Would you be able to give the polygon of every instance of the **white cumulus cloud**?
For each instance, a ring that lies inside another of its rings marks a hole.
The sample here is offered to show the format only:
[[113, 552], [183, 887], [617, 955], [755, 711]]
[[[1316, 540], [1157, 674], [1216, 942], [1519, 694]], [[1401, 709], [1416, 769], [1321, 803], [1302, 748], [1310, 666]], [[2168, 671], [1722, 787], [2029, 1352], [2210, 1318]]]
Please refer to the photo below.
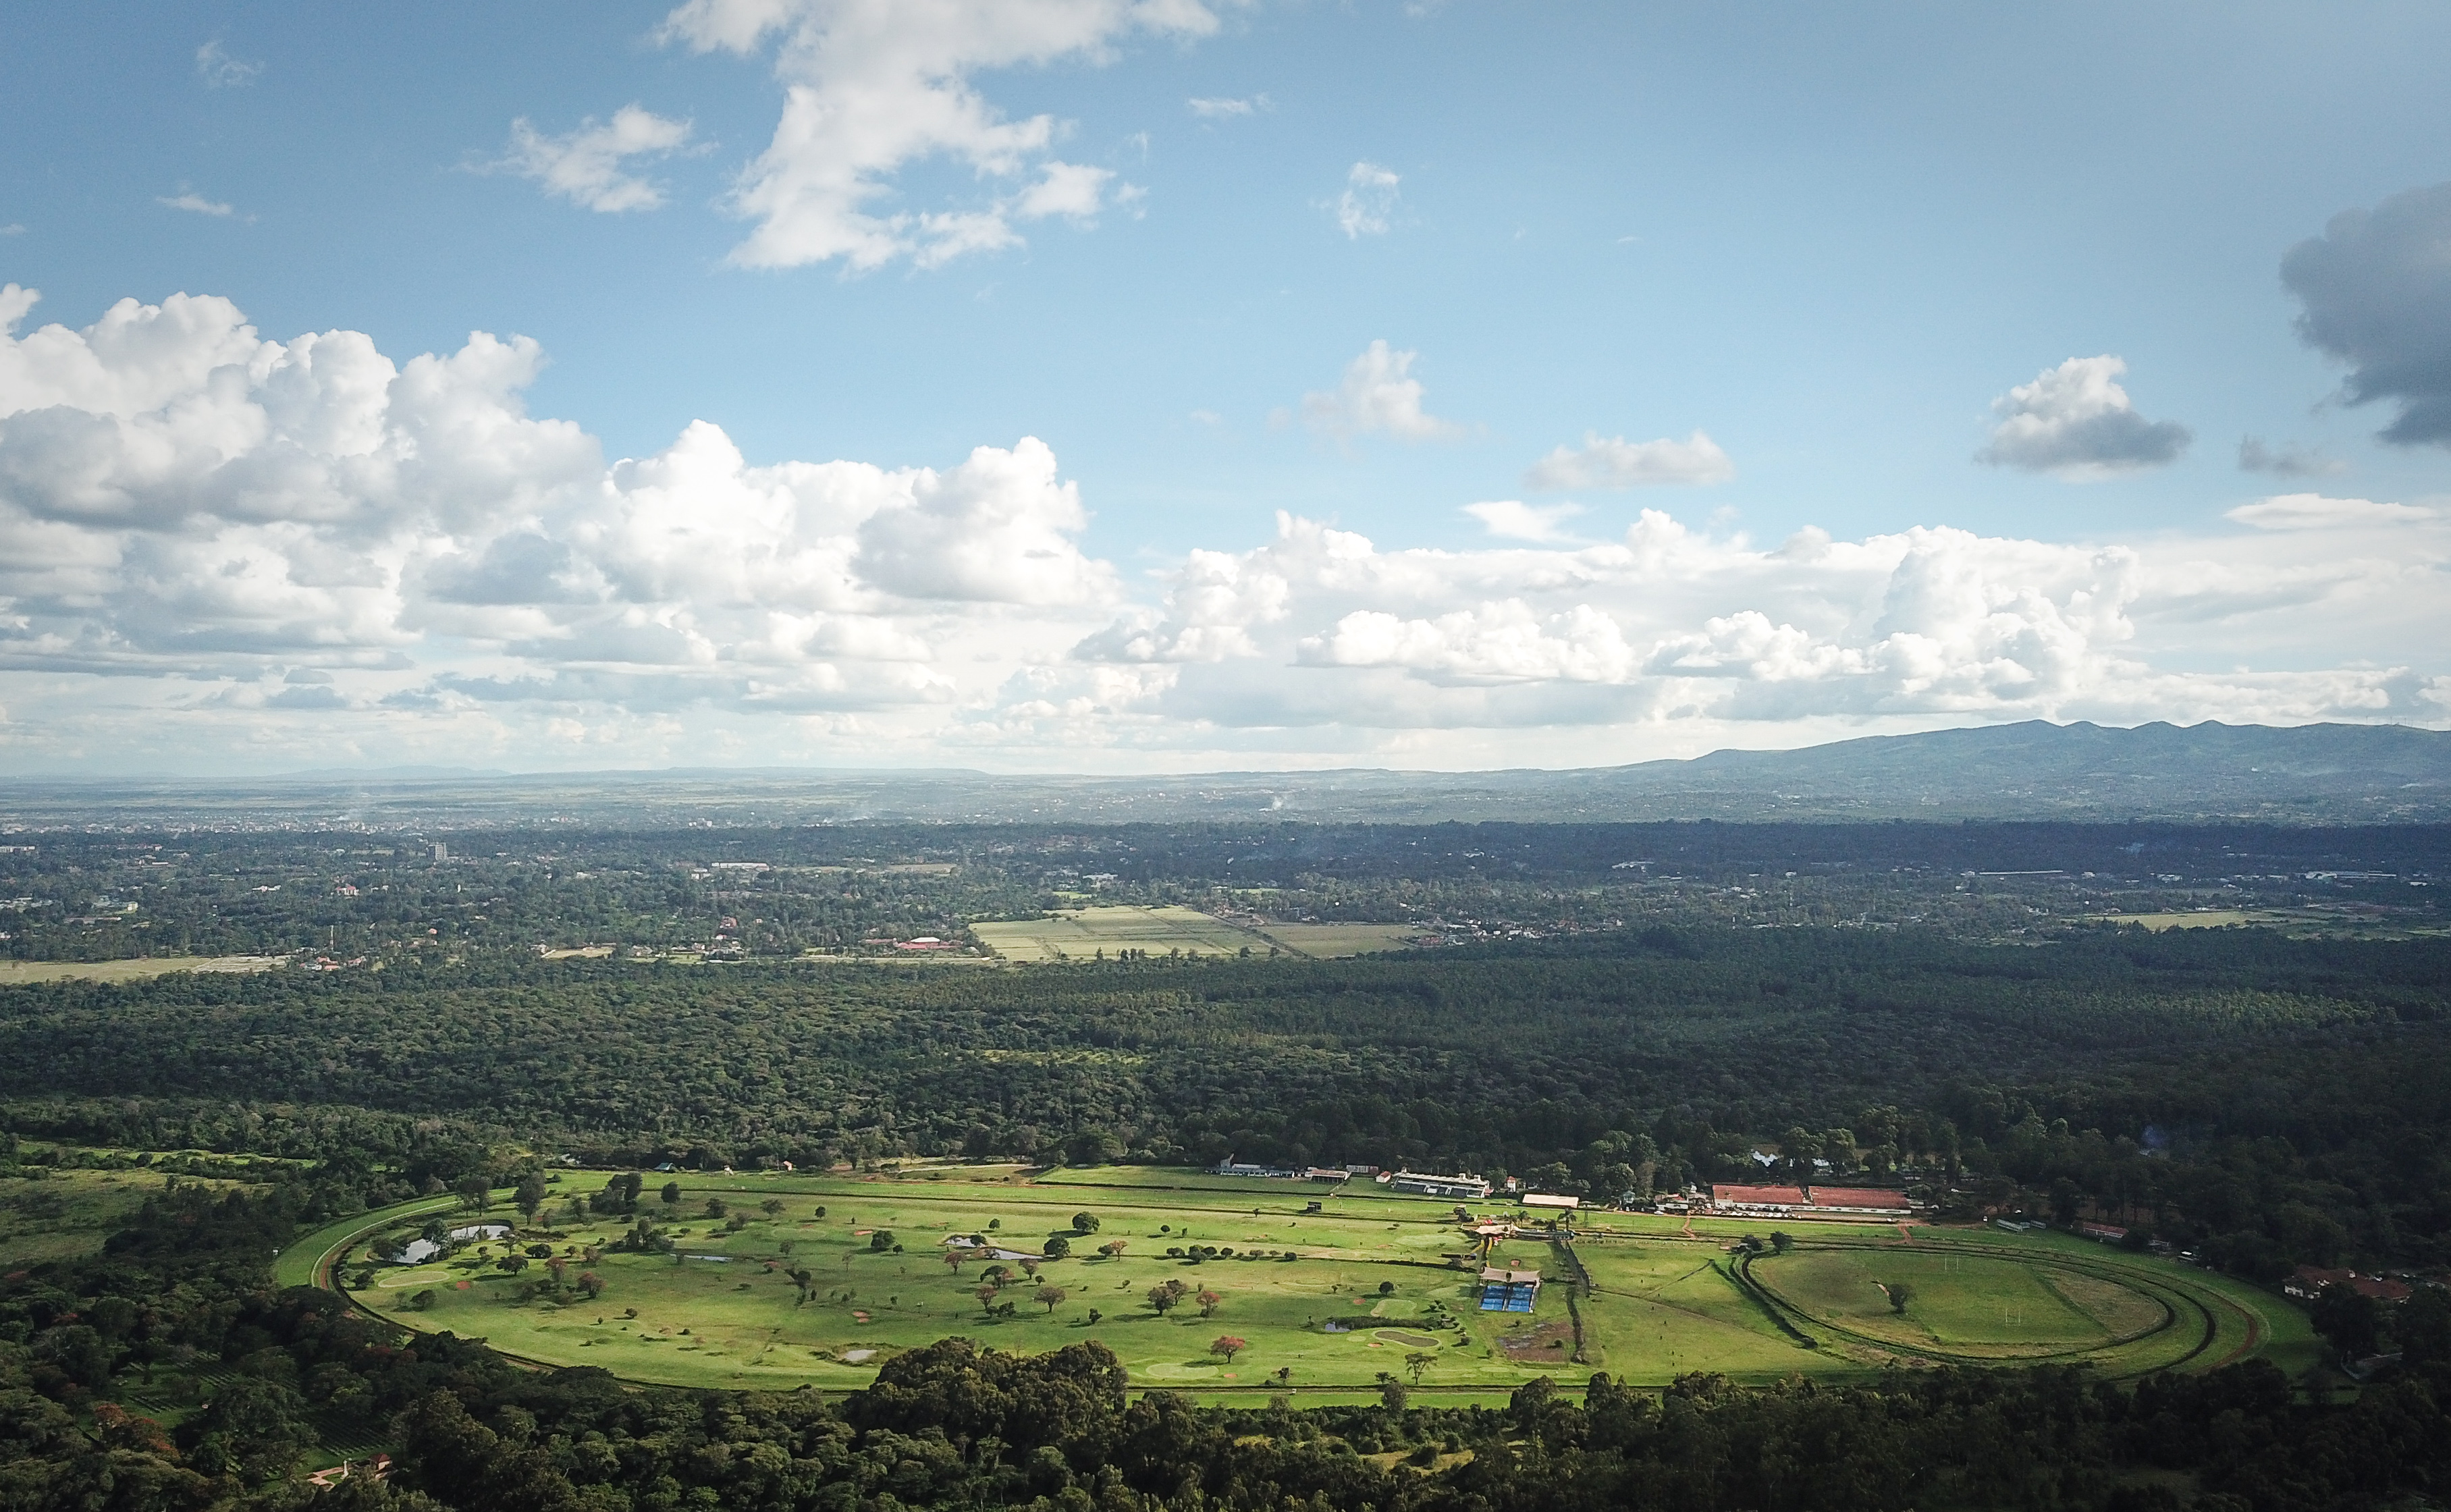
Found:
[[683, 147], [693, 135], [692, 123], [660, 117], [634, 103], [618, 108], [609, 120], [599, 123], [591, 116], [571, 131], [556, 135], [540, 134], [524, 116], [513, 121], [508, 153], [488, 167], [535, 180], [550, 194], [602, 213], [659, 208], [665, 202], [661, 187], [630, 170], [632, 161], [658, 159]]
[[1350, 239], [1387, 233], [1401, 196], [1401, 177], [1389, 168], [1365, 161], [1356, 162], [1348, 171], [1345, 187], [1333, 207], [1339, 228]]
[[1735, 466], [1724, 451], [1698, 428], [1683, 441], [1664, 439], [1636, 443], [1589, 432], [1581, 448], [1560, 445], [1535, 463], [1524, 475], [1523, 486], [1537, 491], [1718, 483], [1735, 478]]
[[[977, 447], [939, 467], [751, 459], [712, 421], [696, 422], [653, 455], [610, 461], [581, 426], [525, 408], [544, 354], [529, 340], [475, 333], [454, 350], [396, 359], [349, 329], [267, 339], [229, 301], [204, 294], [118, 303], [86, 325], [27, 324], [36, 295], [0, 284], [0, 691], [9, 760], [186, 762], [197, 752], [284, 754], [532, 764], [548, 749], [646, 763], [990, 758], [1073, 769], [1133, 752], [1203, 766], [1277, 756], [1596, 763], [1712, 744], [2018, 718], [2451, 721], [2451, 519], [2434, 507], [2291, 494], [2238, 506], [2230, 520], [2258, 528], [2070, 544], [1927, 526], [1844, 540], [1813, 529], [1769, 548], [1649, 509], [1618, 535], [1567, 536], [1570, 506], [1490, 501], [1468, 508], [1495, 538], [1466, 550], [1408, 547], [1284, 513], [1265, 540], [1195, 548], [1136, 582], [1083, 549], [1088, 502], [1040, 441]], [[1343, 422], [1434, 427], [1414, 389], [1386, 413], [1340, 396]], [[1405, 381], [1400, 353], [1381, 350], [1355, 391]]]
[[[690, 0], [668, 14], [659, 34], [693, 50], [753, 54], [773, 44], [786, 102], [772, 143], [744, 171], [733, 196], [735, 210], [757, 224], [732, 258], [745, 266], [788, 267], [838, 260], [855, 271], [908, 258], [925, 267], [1021, 242], [1015, 223], [1050, 215], [1085, 220], [1109, 201], [1107, 171], [1064, 162], [1052, 153], [1062, 128], [1051, 114], [1010, 120], [979, 92], [972, 79], [981, 71], [1076, 58], [1104, 62], [1128, 35], [1196, 38], [1215, 31], [1217, 17], [1197, 0]], [[1005, 188], [970, 203], [918, 210], [888, 206], [898, 172], [913, 164], [941, 156]]]
[[1573, 503], [1532, 505], [1520, 501], [1494, 501], [1464, 504], [1462, 512], [1480, 521], [1491, 536], [1536, 542], [1549, 542], [1567, 539], [1566, 521], [1585, 512], [1584, 506]]
[[2228, 519], [2265, 530], [2300, 530], [2401, 524], [2431, 520], [2439, 518], [2436, 510], [2396, 502], [2383, 502], [2361, 499], [2335, 499], [2309, 492], [2265, 498], [2226, 511]]
[[200, 46], [194, 55], [194, 69], [200, 80], [209, 88], [245, 88], [254, 83], [264, 70], [262, 62], [244, 61], [229, 54], [219, 39], [212, 39]]
[[1192, 97], [1186, 102], [1193, 115], [1205, 120], [1219, 120], [1245, 117], [1272, 108], [1269, 97], [1265, 93], [1250, 97]]
[[[2451, 626], [2451, 530], [2408, 539], [2387, 560], [2341, 556], [2311, 569], [2301, 553], [2252, 538], [2141, 547], [2049, 543], [1929, 526], [1846, 542], [1811, 531], [1774, 550], [1699, 533], [1653, 509], [1616, 540], [1506, 546], [1475, 551], [1382, 550], [1364, 537], [1282, 514], [1276, 540], [1245, 553], [1198, 552], [1156, 607], [1134, 607], [1074, 649], [1084, 663], [1166, 666], [1114, 719], [1258, 732], [1335, 726], [1392, 731], [1742, 727], [1816, 721], [2066, 718], [2342, 717], [2444, 718], [2444, 667], [2346, 666], [2304, 672], [2298, 636], [2399, 615], [2382, 644], [2427, 644], [2425, 626]], [[2191, 661], [2262, 654], [2280, 666], [2225, 674], [2160, 669], [2157, 655]]]
[[1997, 422], [1977, 459], [1990, 464], [2049, 473], [2068, 481], [2092, 481], [2174, 461], [2192, 439], [2187, 427], [2172, 422], [2150, 422], [2138, 412], [2118, 379], [2127, 371], [2124, 359], [2108, 354], [2087, 358], [2070, 358], [1993, 402]]
[[1375, 340], [1348, 364], [1337, 389], [1305, 394], [1302, 408], [1304, 419], [1313, 429], [1342, 438], [1369, 434], [1386, 434], [1408, 440], [1429, 440], [1456, 433], [1461, 427], [1427, 413], [1423, 407], [1425, 386], [1409, 373], [1418, 352], [1391, 349], [1384, 340]]
[[[979, 448], [949, 471], [847, 461], [751, 465], [719, 427], [700, 421], [657, 455], [608, 464], [578, 426], [526, 415], [520, 398], [543, 361], [535, 343], [475, 333], [459, 351], [394, 363], [356, 331], [265, 340], [225, 299], [178, 295], [150, 305], [124, 300], [92, 325], [14, 332], [36, 296], [0, 289], [0, 665], [251, 684], [274, 666], [328, 668], [355, 678], [313, 695], [316, 706], [405, 710], [535, 703], [810, 711], [931, 706], [955, 697], [973, 662], [1059, 658], [1116, 599], [1115, 573], [1078, 549], [1088, 512], [1043, 442]], [[250, 708], [306, 711], [295, 694], [239, 700]]]

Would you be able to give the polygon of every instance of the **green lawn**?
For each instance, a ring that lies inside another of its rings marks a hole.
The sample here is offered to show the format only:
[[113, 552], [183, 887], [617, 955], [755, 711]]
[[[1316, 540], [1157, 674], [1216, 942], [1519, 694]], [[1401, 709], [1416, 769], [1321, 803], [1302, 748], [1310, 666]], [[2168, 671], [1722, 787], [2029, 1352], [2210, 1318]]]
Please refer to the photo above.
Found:
[[[1596, 1368], [1649, 1384], [1699, 1369], [1757, 1381], [1865, 1372], [1887, 1358], [1879, 1330], [1912, 1325], [1897, 1347], [2013, 1360], [2091, 1349], [2107, 1366], [2208, 1365], [2245, 1343], [2251, 1320], [2259, 1346], [2289, 1345], [2271, 1298], [2234, 1295], [2199, 1272], [2087, 1246], [2004, 1245], [1986, 1234], [1921, 1229], [1912, 1245], [1887, 1226], [1795, 1225], [1797, 1252], [1755, 1262], [1755, 1274], [1804, 1314], [1827, 1317], [1852, 1334], [1802, 1325], [1815, 1348], [1782, 1327], [1774, 1304], [1741, 1286], [1730, 1235], [1685, 1235], [1679, 1223], [1618, 1215], [1575, 1245], [1596, 1290], [1580, 1303], [1584, 1362], [1576, 1364], [1562, 1258], [1543, 1235], [1500, 1244], [1496, 1260], [1549, 1276], [1533, 1314], [1480, 1313], [1453, 1204], [1390, 1197], [1368, 1184], [1340, 1190], [1133, 1168], [1058, 1171], [1035, 1181], [1010, 1168], [951, 1168], [871, 1179], [682, 1174], [682, 1199], [668, 1209], [651, 1174], [640, 1208], [676, 1238], [675, 1254], [601, 1253], [628, 1226], [611, 1217], [573, 1218], [568, 1198], [601, 1186], [602, 1174], [566, 1174], [534, 1231], [419, 1267], [380, 1266], [358, 1300], [418, 1329], [453, 1331], [542, 1364], [601, 1365], [627, 1379], [720, 1386], [860, 1386], [890, 1354], [956, 1333], [1025, 1353], [1094, 1338], [1116, 1351], [1137, 1384], [1254, 1402], [1285, 1388], [1311, 1400], [1370, 1391], [1379, 1373], [1412, 1373], [1441, 1400], [1481, 1400], [1544, 1372], [1573, 1385]], [[958, 1233], [1031, 1255], [1061, 1235], [1073, 1252], [1014, 1276], [997, 1297], [1010, 1316], [982, 1310], [982, 1264], [944, 1265], [942, 1240]], [[331, 1227], [282, 1257], [284, 1281], [310, 1273], [324, 1254], [363, 1255], [378, 1228], [412, 1233], [439, 1200]], [[534, 1242], [603, 1279], [602, 1294], [520, 1295], [545, 1273], [540, 1260], [515, 1277], [492, 1262]], [[1145, 1301], [1148, 1288], [1171, 1278], [1218, 1296], [1208, 1318], [1192, 1296], [1162, 1318]], [[1901, 1325], [1873, 1281], [1905, 1281], [1915, 1292]], [[2125, 1346], [2114, 1339], [2160, 1317], [2167, 1304], [2180, 1322]], [[1195, 1243], [1236, 1252], [1196, 1264], [1164, 1253]], [[735, 1232], [706, 1214], [710, 1197], [753, 1220]], [[1229, 1363], [1208, 1349], [1222, 1334], [1246, 1341]], [[1071, 1215], [1085, 1209], [1100, 1219], [1095, 1233], [1075, 1233]], [[877, 1230], [889, 1230], [901, 1252], [873, 1248]], [[1051, 1306], [1033, 1295], [1044, 1285], [1065, 1292]], [[787, 1271], [811, 1272], [808, 1301]], [[1127, 1248], [1108, 1259], [1096, 1247], [1118, 1239]]]
[[[2164, 1320], [2166, 1313], [2142, 1294], [2113, 1283], [2007, 1258], [1916, 1249], [1903, 1245], [1881, 1250], [1807, 1248], [1756, 1262], [1754, 1274], [1804, 1312], [1910, 1348], [1931, 1348], [1971, 1356], [2020, 1359], [2108, 1345], [2123, 1333], [2138, 1332]], [[1891, 1287], [1907, 1291], [1905, 1311], [1893, 1309]]]
[[[70, 1168], [48, 1171], [43, 1179], [0, 1178], [0, 1271], [96, 1253], [110, 1231], [123, 1226], [147, 1196], [161, 1192], [168, 1177], [147, 1169], [95, 1170]], [[237, 1184], [181, 1176], [182, 1185], [206, 1185], [218, 1190]]]
[[1095, 907], [1057, 913], [1032, 920], [973, 923], [971, 932], [1001, 957], [1021, 963], [1116, 957], [1121, 950], [1141, 950], [1153, 955], [1226, 956], [1268, 953], [1272, 943], [1257, 933], [1189, 908], [1168, 905]]

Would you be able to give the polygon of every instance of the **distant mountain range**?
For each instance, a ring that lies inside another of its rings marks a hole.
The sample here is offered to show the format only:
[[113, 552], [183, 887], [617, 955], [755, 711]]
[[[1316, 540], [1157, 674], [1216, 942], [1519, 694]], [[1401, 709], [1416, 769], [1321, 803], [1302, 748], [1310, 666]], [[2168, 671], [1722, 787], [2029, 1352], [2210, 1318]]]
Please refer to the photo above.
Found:
[[2233, 819], [2316, 824], [2451, 821], [2451, 734], [2404, 726], [2330, 724], [2284, 728], [2156, 723], [2129, 729], [2037, 722], [1859, 739], [1783, 752], [1734, 751], [1612, 768], [1447, 774], [1363, 769], [1157, 777], [1014, 776], [958, 771], [685, 770], [517, 776], [430, 768], [304, 773], [275, 778], [213, 783], [0, 780], [0, 823], [365, 823], [382, 827], [454, 827], [548, 820], [624, 828], [687, 823], [1316, 821], [1328, 822], [1769, 820]]

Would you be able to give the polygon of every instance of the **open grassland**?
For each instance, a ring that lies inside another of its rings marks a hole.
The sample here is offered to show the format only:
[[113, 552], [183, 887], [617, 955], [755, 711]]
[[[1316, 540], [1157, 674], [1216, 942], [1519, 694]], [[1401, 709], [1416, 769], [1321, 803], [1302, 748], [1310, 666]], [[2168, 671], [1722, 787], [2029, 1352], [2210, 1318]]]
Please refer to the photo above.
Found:
[[1342, 958], [1402, 948], [1423, 933], [1420, 926], [1408, 924], [1341, 923], [1271, 923], [1259, 930], [1260, 934], [1290, 951], [1314, 959]]
[[2095, 916], [2099, 922], [2138, 926], [2157, 933], [2172, 930], [2214, 929], [2243, 926], [2272, 930], [2302, 938], [2402, 939], [2440, 934], [2441, 927], [2410, 910], [2331, 908], [2275, 908], [2245, 910], [2196, 910]]
[[265, 955], [232, 955], [212, 957], [164, 956], [92, 962], [0, 960], [0, 987], [70, 980], [111, 982], [148, 978], [181, 972], [232, 973], [250, 973], [281, 967], [284, 957]]
[[[422, 1330], [449, 1330], [540, 1364], [600, 1365], [624, 1378], [688, 1385], [856, 1387], [892, 1353], [956, 1333], [1024, 1353], [1094, 1338], [1116, 1351], [1137, 1384], [1253, 1403], [1284, 1389], [1310, 1400], [1371, 1391], [1382, 1372], [1411, 1378], [1444, 1401], [1500, 1394], [1539, 1373], [1575, 1385], [1596, 1369], [1654, 1385], [1696, 1369], [1754, 1382], [1848, 1375], [1896, 1364], [2084, 1360], [2116, 1375], [2157, 1367], [2204, 1368], [2258, 1350], [2290, 1356], [2308, 1337], [2295, 1310], [2186, 1267], [2089, 1247], [1972, 1231], [1797, 1223], [1794, 1252], [1746, 1261], [1732, 1236], [1621, 1213], [1573, 1243], [1594, 1289], [1568, 1308], [1567, 1254], [1539, 1231], [1499, 1243], [1494, 1261], [1548, 1276], [1532, 1314], [1480, 1312], [1472, 1278], [1480, 1261], [1445, 1203], [1391, 1196], [1365, 1183], [1336, 1188], [1128, 1167], [1029, 1174], [1010, 1168], [939, 1168], [868, 1179], [683, 1173], [671, 1205], [651, 1174], [638, 1210], [675, 1242], [671, 1253], [612, 1251], [633, 1220], [575, 1210], [600, 1177], [565, 1174], [533, 1228], [420, 1265], [369, 1265], [432, 1216], [466, 1223], [442, 1198], [334, 1226], [282, 1259], [286, 1283], [343, 1277], [366, 1307]], [[544, 1256], [508, 1272], [498, 1262], [537, 1245], [563, 1262], [568, 1286], [548, 1286]], [[979, 1237], [1000, 1253], [948, 1266], [945, 1239]], [[1181, 1303], [1161, 1316], [1147, 1293], [1170, 1279], [1186, 1288]], [[1891, 1310], [1878, 1283], [1909, 1286], [1907, 1312]], [[1221, 1335], [1245, 1341], [1230, 1362], [1209, 1350]], [[990, 1296], [978, 1295], [992, 1264], [1010, 1274]], [[1215, 1248], [1214, 1258], [1168, 1257], [1194, 1245]], [[602, 1286], [592, 1300], [575, 1283], [590, 1271]]]
[[[1446, 1263], [1467, 1247], [1443, 1208], [1432, 1204], [1325, 1199], [1338, 1212], [1307, 1213], [1305, 1191], [1145, 1191], [973, 1182], [949, 1178], [845, 1183], [796, 1178], [685, 1178], [680, 1201], [667, 1208], [652, 1186], [641, 1211], [668, 1214], [673, 1254], [604, 1253], [590, 1267], [605, 1281], [600, 1299], [514, 1302], [521, 1282], [541, 1273], [541, 1262], [516, 1278], [495, 1266], [503, 1245], [480, 1246], [443, 1262], [378, 1268], [359, 1301], [417, 1326], [482, 1337], [508, 1353], [552, 1363], [600, 1365], [627, 1377], [699, 1384], [862, 1384], [882, 1356], [958, 1332], [1005, 1349], [1038, 1351], [1094, 1336], [1110, 1345], [1143, 1384], [1370, 1389], [1378, 1372], [1402, 1370], [1406, 1353], [1435, 1354], [1422, 1374], [1427, 1386], [1527, 1378], [1495, 1352], [1505, 1327], [1472, 1306], [1469, 1274]], [[611, 1245], [626, 1225], [611, 1220], [573, 1225], [559, 1196], [541, 1221], [559, 1225], [552, 1247], [578, 1255]], [[974, 1233], [1013, 1255], [946, 1266], [942, 1239]], [[1014, 1274], [995, 1301], [1014, 1305], [1010, 1315], [991, 1316], [976, 1294], [989, 1264], [1006, 1264]], [[1186, 1283], [1185, 1301], [1161, 1317], [1145, 1294], [1170, 1278]], [[1059, 1236], [1074, 1250], [1026, 1276], [1019, 1256], [1038, 1257]], [[736, 1231], [706, 1216], [710, 1197], [754, 1220]], [[1195, 1264], [1163, 1253], [1194, 1243], [1235, 1252]], [[1221, 1334], [1246, 1339], [1249, 1347], [1228, 1363], [1208, 1350]], [[1101, 1219], [1095, 1232], [1075, 1231], [1072, 1216], [1087, 1209]], [[1533, 1324], [1564, 1314], [1562, 1298], [1545, 1302]], [[1547, 1247], [1531, 1244], [1518, 1259], [1537, 1266]], [[1201, 1290], [1214, 1292], [1213, 1316], [1202, 1317]], [[789, 1271], [811, 1274], [807, 1302]], [[1110, 1259], [1096, 1247], [1117, 1240], [1127, 1247]], [[1062, 1288], [1061, 1301], [1038, 1297], [1040, 1286]], [[902, 1248], [875, 1248], [880, 1230]]]
[[1007, 961], [1034, 963], [1117, 957], [1122, 951], [1140, 951], [1151, 955], [1223, 956], [1286, 954], [1314, 959], [1342, 958], [1402, 947], [1421, 933], [1415, 925], [1368, 923], [1271, 924], [1247, 928], [1186, 907], [1104, 906], [1060, 912], [1041, 919], [978, 923], [971, 927], [980, 940]]
[[[123, 1226], [147, 1196], [161, 1192], [169, 1176], [142, 1169], [104, 1170], [65, 1169], [49, 1171], [40, 1179], [0, 1178], [0, 1272], [97, 1253], [109, 1232]], [[180, 1176], [182, 1186], [203, 1185], [221, 1189], [237, 1184]]]
[[[1794, 1250], [1743, 1261], [1731, 1273], [1778, 1314], [1787, 1328], [1859, 1359], [1942, 1364], [2082, 1363], [2122, 1377], [2164, 1369], [2206, 1369], [2262, 1354], [2294, 1374], [2314, 1363], [2319, 1351], [2304, 1314], [2255, 1287], [2175, 1263], [2152, 1260], [2058, 1235], [2005, 1235], [1984, 1230], [1917, 1230], [1914, 1241], [1801, 1235]], [[1903, 1310], [1891, 1305], [1898, 1286], [1908, 1293]]]
[[1267, 953], [1271, 942], [1260, 935], [1187, 907], [1092, 907], [1053, 913], [1042, 919], [972, 924], [972, 933], [1005, 959], [1019, 962], [1043, 962], [1117, 957], [1120, 952], [1134, 949], [1153, 955], [1226, 956]]

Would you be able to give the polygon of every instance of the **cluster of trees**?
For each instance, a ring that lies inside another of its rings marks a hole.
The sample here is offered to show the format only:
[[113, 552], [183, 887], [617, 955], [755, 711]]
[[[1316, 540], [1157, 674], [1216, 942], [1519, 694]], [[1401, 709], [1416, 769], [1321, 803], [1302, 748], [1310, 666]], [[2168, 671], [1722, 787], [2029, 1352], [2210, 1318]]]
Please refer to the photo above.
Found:
[[[664, 970], [506, 958], [459, 969], [41, 985], [7, 993], [0, 1118], [21, 1136], [307, 1160], [335, 1188], [391, 1201], [500, 1171], [487, 1152], [508, 1142], [614, 1167], [873, 1164], [910, 1154], [1206, 1163], [1229, 1154], [1270, 1163], [1461, 1166], [1604, 1201], [1758, 1174], [1764, 1149], [1793, 1172], [1908, 1183], [1961, 1206], [2122, 1222], [2261, 1277], [2298, 1264], [2451, 1262], [2451, 941], [2295, 941], [2258, 932], [2093, 932], [2040, 948], [1978, 945], [1915, 932], [1657, 931], [1340, 962], [1141, 964], [1000, 972]], [[634, 1214], [643, 1195], [635, 1175], [586, 1200], [598, 1210]]]
[[[1417, 1406], [1392, 1370], [1377, 1406], [1211, 1411], [1160, 1392], [1127, 1403], [1121, 1367], [1094, 1344], [1023, 1359], [951, 1341], [892, 1360], [873, 1388], [850, 1396], [631, 1390], [592, 1369], [534, 1373], [452, 1336], [407, 1336], [351, 1313], [335, 1295], [271, 1285], [268, 1259], [323, 1221], [417, 1194], [514, 1188], [515, 1208], [596, 1207], [652, 1247], [682, 1194], [635, 1168], [981, 1149], [1028, 1120], [1051, 1144], [1176, 1159], [1208, 1152], [1481, 1165], [1594, 1192], [1757, 1170], [1757, 1148], [1786, 1163], [2130, 1220], [2254, 1274], [2298, 1259], [2440, 1260], [2451, 1227], [2451, 952], [2437, 944], [2293, 943], [2257, 935], [2088, 936], [2038, 951], [1746, 931], [1567, 943], [1288, 968], [1116, 966], [1079, 972], [828, 978], [500, 970], [344, 980], [209, 979], [10, 992], [0, 1066], [12, 1168], [37, 1173], [76, 1155], [47, 1140], [205, 1148], [251, 1187], [170, 1184], [95, 1256], [0, 1275], [0, 1508], [654, 1512], [701, 1505], [891, 1512], [892, 1506], [1461, 1512], [1544, 1508], [2021, 1508], [2233, 1512], [2381, 1506], [2451, 1483], [2451, 1300], [2429, 1289], [2396, 1308], [2329, 1292], [2316, 1321], [2343, 1355], [2400, 1354], [2351, 1405], [2300, 1402], [2268, 1365], [2116, 1386], [2071, 1373], [1913, 1372], [1858, 1387], [1742, 1390], [1696, 1376], [1661, 1394], [1598, 1381], [1578, 1405], [1534, 1383], [1503, 1412]], [[313, 1496], [282, 1480], [316, 1443], [397, 1445], [394, 1478]], [[628, 1159], [610, 1178], [546, 1182], [532, 1152], [559, 1145]], [[991, 1309], [1067, 1300], [1027, 1259], [992, 1277]], [[1230, 1298], [1181, 1282], [1147, 1296], [1151, 1310], [1234, 1314]], [[591, 1271], [544, 1255], [537, 1286], [588, 1286]], [[1099, 1226], [1085, 1212], [1057, 1239], [1086, 1247]]]
[[315, 951], [387, 962], [431, 945], [439, 955], [605, 940], [653, 949], [696, 946], [757, 955], [878, 949], [918, 933], [960, 940], [969, 921], [1025, 916], [1084, 901], [1236, 903], [1285, 918], [1437, 923], [1461, 933], [1744, 924], [1823, 925], [1912, 922], [1989, 938], [2109, 909], [2363, 900], [2424, 922], [2444, 905], [2403, 880], [2451, 870], [2451, 833], [2440, 826], [2293, 828], [2243, 824], [1264, 824], [778, 826], [631, 830], [519, 825], [422, 837], [346, 832], [182, 831], [150, 835], [53, 832], [0, 854], [0, 956], [74, 960], [142, 954]]

